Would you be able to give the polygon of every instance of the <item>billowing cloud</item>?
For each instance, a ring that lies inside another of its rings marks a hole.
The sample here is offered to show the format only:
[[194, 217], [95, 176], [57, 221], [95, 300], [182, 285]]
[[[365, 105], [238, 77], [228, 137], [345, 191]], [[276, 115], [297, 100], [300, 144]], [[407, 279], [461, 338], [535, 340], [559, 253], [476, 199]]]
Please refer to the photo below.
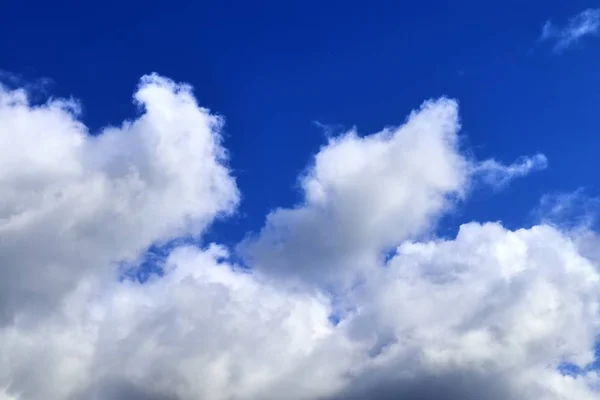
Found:
[[481, 181], [496, 188], [504, 186], [513, 179], [546, 167], [546, 157], [540, 154], [507, 166], [493, 160], [479, 162], [470, 159], [460, 152], [458, 103], [449, 99], [426, 102], [410, 116], [404, 125], [361, 138], [354, 130], [332, 140], [319, 151], [309, 169], [299, 180], [305, 196], [304, 203], [292, 209], [279, 209], [268, 215], [265, 227], [258, 237], [251, 238], [241, 246], [256, 270], [271, 275], [281, 275], [288, 284], [299, 280], [318, 281], [321, 285], [348, 286], [362, 280], [364, 274], [377, 265], [383, 254], [407, 239], [429, 232], [439, 216], [467, 194], [472, 184]]
[[[368, 369], [388, 393], [382, 393], [382, 398], [394, 398], [391, 394], [405, 393], [406, 398], [433, 400], [441, 398], [464, 399], [481, 398], [481, 391], [486, 390], [489, 399], [571, 398], [592, 399], [598, 396], [590, 388], [597, 384], [599, 376], [594, 371], [577, 379], [563, 376], [556, 370], [563, 362], [583, 369], [594, 361], [594, 347], [599, 328], [598, 307], [600, 278], [597, 265], [582, 256], [578, 248], [570, 239], [551, 227], [543, 225], [511, 232], [496, 223], [481, 224], [471, 223], [462, 226], [455, 239], [426, 242], [406, 242], [398, 248], [396, 256], [358, 291], [354, 301], [359, 307], [348, 323], [352, 337], [371, 338], [375, 357]], [[358, 387], [364, 386], [362, 379], [357, 379]]]
[[310, 167], [300, 180], [305, 197], [304, 203], [293, 209], [279, 209], [268, 215], [266, 226], [257, 238], [251, 238], [242, 246], [257, 271], [280, 275], [288, 282], [298, 279], [329, 283], [346, 280], [345, 284], [351, 284], [357, 271], [374, 265], [383, 250], [390, 249], [411, 235], [417, 235], [427, 230], [443, 210], [449, 207], [453, 199], [462, 196], [466, 187], [470, 164], [458, 151], [458, 131], [459, 125], [456, 101], [443, 99], [436, 102], [428, 102], [410, 116], [406, 124], [398, 128], [388, 129], [370, 136], [360, 137], [354, 131], [333, 139], [319, 151]]
[[541, 40], [548, 40], [554, 42], [554, 50], [560, 52], [578, 43], [583, 37], [597, 35], [600, 29], [600, 9], [587, 9], [579, 14], [571, 18], [565, 26], [557, 26], [550, 21], [547, 21], [542, 28]]
[[[354, 131], [329, 140], [299, 178], [305, 199], [295, 207], [271, 212], [263, 229], [232, 250], [214, 243], [202, 249], [189, 245], [176, 246], [161, 263], [162, 273], [144, 282], [118, 278], [119, 261], [135, 262], [146, 247], [188, 234], [199, 235], [214, 219], [232, 212], [240, 199], [218, 136], [223, 121], [197, 105], [188, 87], [154, 75], [143, 78], [134, 99], [144, 108], [139, 118], [91, 136], [76, 116], [77, 103], [56, 100], [42, 106], [29, 106], [25, 91], [0, 91], [0, 191], [0, 269], [0, 400], [109, 400], [221, 400], [286, 399], [299, 400], [407, 399], [582, 400], [597, 398], [600, 378], [593, 368], [595, 343], [600, 330], [600, 261], [591, 250], [596, 236], [588, 227], [575, 231], [544, 223], [511, 232], [498, 223], [467, 223], [454, 238], [435, 238], [435, 221], [482, 182], [497, 187], [547, 164], [543, 155], [508, 164], [466, 157], [459, 143], [458, 103], [448, 98], [427, 102], [399, 126], [365, 137]], [[240, 250], [247, 265], [235, 265], [229, 252]], [[577, 373], [565, 375], [565, 365]]]
[[61, 302], [63, 296], [92, 274], [109, 273], [111, 263], [136, 258], [142, 250], [155, 242], [184, 234], [197, 234], [220, 213], [232, 212], [238, 198], [235, 183], [222, 163], [226, 154], [220, 144], [219, 131], [222, 121], [196, 105], [189, 88], [157, 76], [147, 76], [142, 79], [134, 100], [144, 111], [139, 118], [104, 130], [93, 137], [76, 117], [78, 106], [74, 101], [54, 100], [36, 107], [28, 105], [27, 93], [22, 90], [8, 91], [0, 88], [0, 261], [0, 325], [34, 314], [43, 315]]

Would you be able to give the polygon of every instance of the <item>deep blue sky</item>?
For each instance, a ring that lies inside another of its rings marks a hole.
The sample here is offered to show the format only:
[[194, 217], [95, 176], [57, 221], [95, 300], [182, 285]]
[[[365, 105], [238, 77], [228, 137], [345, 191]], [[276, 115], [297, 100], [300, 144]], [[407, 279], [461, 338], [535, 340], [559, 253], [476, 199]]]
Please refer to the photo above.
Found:
[[295, 178], [326, 138], [313, 121], [348, 128], [355, 125], [363, 135], [402, 122], [410, 110], [420, 105], [425, 99], [445, 95], [459, 99], [464, 133], [477, 158], [493, 157], [509, 163], [519, 156], [541, 152], [549, 156], [549, 169], [515, 182], [502, 193], [485, 192], [474, 195], [455, 220], [503, 220], [510, 228], [522, 224], [545, 192], [570, 191], [583, 186], [591, 196], [599, 194], [597, 181], [600, 116], [600, 38], [590, 38], [561, 54], [553, 53], [551, 44], [539, 42], [542, 25], [549, 19], [559, 23], [589, 7], [600, 7], [600, 2], [555, 0], [490, 2], [478, 1], [301, 1], [143, 1], [97, 2], [4, 0], [0, 9], [0, 68], [29, 80], [52, 78], [51, 94], [80, 98], [84, 107], [83, 121], [94, 130], [136, 115], [130, 98], [141, 75], [155, 72], [193, 85], [200, 104], [226, 117], [226, 143], [243, 197], [240, 215], [215, 228], [214, 237], [225, 243], [238, 241], [246, 231], [259, 229], [266, 213], [275, 206], [289, 206], [298, 200]]

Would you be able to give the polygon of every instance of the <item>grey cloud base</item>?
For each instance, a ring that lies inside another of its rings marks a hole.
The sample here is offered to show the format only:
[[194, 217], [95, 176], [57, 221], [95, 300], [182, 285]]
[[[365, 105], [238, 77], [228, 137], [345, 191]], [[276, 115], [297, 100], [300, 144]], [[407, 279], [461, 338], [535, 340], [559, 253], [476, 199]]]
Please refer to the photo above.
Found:
[[[155, 75], [143, 77], [134, 99], [144, 110], [140, 117], [92, 137], [77, 119], [77, 103], [56, 100], [40, 107], [29, 106], [26, 91], [0, 91], [0, 218], [0, 400], [123, 400], [267, 400], [442, 399], [589, 400], [599, 398], [600, 374], [584, 368], [594, 361], [594, 345], [600, 331], [600, 263], [593, 250], [598, 236], [587, 228], [565, 230], [547, 223], [511, 232], [498, 223], [464, 224], [456, 238], [441, 240], [432, 235], [437, 219], [467, 197], [474, 184], [501, 187], [548, 164], [543, 154], [509, 164], [469, 158], [460, 150], [458, 104], [450, 99], [427, 101], [401, 125], [363, 138], [354, 131], [333, 139], [319, 150], [300, 180], [304, 198], [300, 204], [268, 214], [264, 228], [235, 248], [252, 268], [251, 272], [232, 263], [229, 249], [215, 243], [203, 249], [183, 245], [174, 249], [164, 262], [165, 275], [142, 283], [118, 279], [119, 261], [136, 261], [147, 247], [183, 235], [200, 235], [214, 219], [233, 213], [240, 199], [220, 137], [223, 120], [197, 105], [190, 88]], [[563, 375], [558, 368], [567, 362], [586, 371], [574, 377]], [[393, 258], [384, 260], [381, 254], [395, 249]], [[329, 321], [332, 314], [339, 316], [338, 325]]]

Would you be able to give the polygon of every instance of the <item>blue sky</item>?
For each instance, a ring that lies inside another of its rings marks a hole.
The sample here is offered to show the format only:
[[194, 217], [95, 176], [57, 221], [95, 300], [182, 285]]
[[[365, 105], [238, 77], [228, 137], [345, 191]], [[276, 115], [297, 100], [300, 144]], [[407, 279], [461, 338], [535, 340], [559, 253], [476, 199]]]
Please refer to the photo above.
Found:
[[175, 1], [34, 2], [6, 0], [0, 9], [0, 360], [0, 400], [103, 400], [125, 398], [136, 400], [314, 400], [389, 399], [391, 395], [428, 400], [476, 400], [485, 389], [489, 400], [589, 400], [597, 398], [600, 382], [598, 339], [600, 335], [600, 236], [597, 226], [600, 111], [600, 3], [591, 1], [452, 2], [354, 1]]
[[263, 1], [255, 3], [204, 1], [67, 3], [55, 5], [10, 1], [3, 8], [0, 50], [5, 55], [1, 68], [30, 80], [51, 78], [51, 94], [79, 98], [84, 106], [83, 120], [93, 131], [136, 114], [129, 95], [141, 74], [156, 72], [193, 85], [200, 103], [227, 118], [225, 145], [231, 153], [230, 162], [244, 196], [238, 216], [215, 228], [220, 240], [237, 241], [249, 230], [259, 229], [264, 215], [276, 206], [291, 205], [299, 199], [294, 183], [298, 172], [307, 165], [307, 157], [325, 143], [324, 131], [314, 121], [342, 130], [356, 126], [363, 135], [403, 122], [406, 112], [426, 99], [444, 95], [459, 99], [466, 144], [479, 158], [492, 157], [509, 163], [522, 154], [545, 153], [551, 166], [533, 179], [522, 180], [501, 194], [483, 193], [472, 198], [468, 208], [461, 210], [459, 220], [501, 220], [513, 227], [522, 223], [543, 194], [585, 188], [592, 197], [599, 192], [594, 177], [600, 116], [594, 105], [600, 101], [598, 66], [600, 41], [588, 36], [559, 55], [552, 51], [552, 43], [539, 41], [545, 21], [565, 24], [570, 17], [597, 4], [592, 1], [560, 1], [493, 3], [471, 1], [422, 3], [375, 1], [366, 8], [362, 2], [303, 2], [299, 4]]

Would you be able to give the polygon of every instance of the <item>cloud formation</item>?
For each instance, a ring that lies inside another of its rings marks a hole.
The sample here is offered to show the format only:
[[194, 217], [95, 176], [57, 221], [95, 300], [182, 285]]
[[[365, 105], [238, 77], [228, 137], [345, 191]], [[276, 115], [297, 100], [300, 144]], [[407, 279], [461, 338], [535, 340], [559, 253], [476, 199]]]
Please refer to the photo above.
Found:
[[419, 110], [411, 112], [405, 124], [364, 137], [353, 131], [332, 139], [319, 151], [310, 167], [299, 179], [304, 195], [304, 203], [292, 209], [279, 209], [270, 214], [262, 232], [242, 245], [242, 250], [258, 273], [263, 272], [269, 275], [282, 275], [284, 283], [296, 283], [300, 280], [318, 281], [322, 284], [349, 286], [364, 278], [362, 275], [380, 261], [382, 253], [390, 250], [405, 240], [428, 232], [441, 214], [466, 195], [472, 183], [480, 180], [495, 188], [503, 186], [515, 178], [546, 167], [547, 162], [544, 156], [525, 157], [514, 164], [507, 166], [493, 160], [479, 162], [467, 158], [460, 152], [458, 106], [456, 101], [443, 98], [436, 101], [426, 101]]
[[[146, 247], [184, 235], [200, 235], [214, 219], [233, 212], [240, 198], [220, 140], [221, 118], [198, 106], [189, 87], [152, 74], [143, 78], [134, 97], [143, 113], [136, 119], [91, 135], [77, 118], [77, 103], [57, 99], [42, 106], [29, 106], [26, 91], [0, 89], [0, 191], [0, 272], [0, 400], [109, 400], [234, 400], [273, 399], [312, 400], [393, 399], [584, 399], [598, 398], [600, 374], [586, 367], [594, 361], [594, 345], [600, 329], [600, 260], [589, 250], [597, 237], [591, 230], [574, 232], [544, 223], [512, 232], [498, 223], [467, 223], [454, 238], [435, 238], [435, 221], [467, 196], [474, 185], [489, 184], [496, 188], [547, 164], [541, 154], [510, 165], [467, 157], [460, 145], [458, 104], [449, 98], [426, 102], [401, 125], [365, 137], [351, 131], [326, 143], [299, 178], [304, 198], [298, 206], [273, 210], [262, 229], [233, 250], [215, 243], [202, 248], [182, 244], [171, 251], [161, 265], [164, 273], [145, 282], [118, 278], [119, 262], [140, 260]], [[567, 363], [585, 372], [566, 377], [559, 368]], [[247, 265], [242, 267], [232, 262], [231, 251], [240, 251]]]
[[583, 37], [597, 35], [600, 29], [600, 9], [587, 9], [570, 19], [565, 26], [557, 26], [550, 21], [547, 21], [542, 28], [541, 39], [554, 42], [554, 51], [561, 52], [578, 43]]
[[222, 121], [197, 106], [189, 88], [154, 75], [143, 78], [134, 99], [144, 111], [138, 119], [124, 122], [121, 127], [110, 127], [93, 137], [76, 118], [78, 106], [74, 101], [54, 100], [41, 106], [29, 106], [25, 90], [8, 91], [0, 88], [0, 238], [0, 272], [4, 278], [0, 281], [0, 326], [33, 314], [43, 315], [59, 305], [64, 296], [84, 280], [100, 272], [109, 273], [107, 266], [122, 260], [135, 259], [148, 245], [180, 235], [201, 232], [218, 214], [231, 212], [239, 199], [235, 183], [222, 163], [226, 154], [220, 144], [219, 131]]

